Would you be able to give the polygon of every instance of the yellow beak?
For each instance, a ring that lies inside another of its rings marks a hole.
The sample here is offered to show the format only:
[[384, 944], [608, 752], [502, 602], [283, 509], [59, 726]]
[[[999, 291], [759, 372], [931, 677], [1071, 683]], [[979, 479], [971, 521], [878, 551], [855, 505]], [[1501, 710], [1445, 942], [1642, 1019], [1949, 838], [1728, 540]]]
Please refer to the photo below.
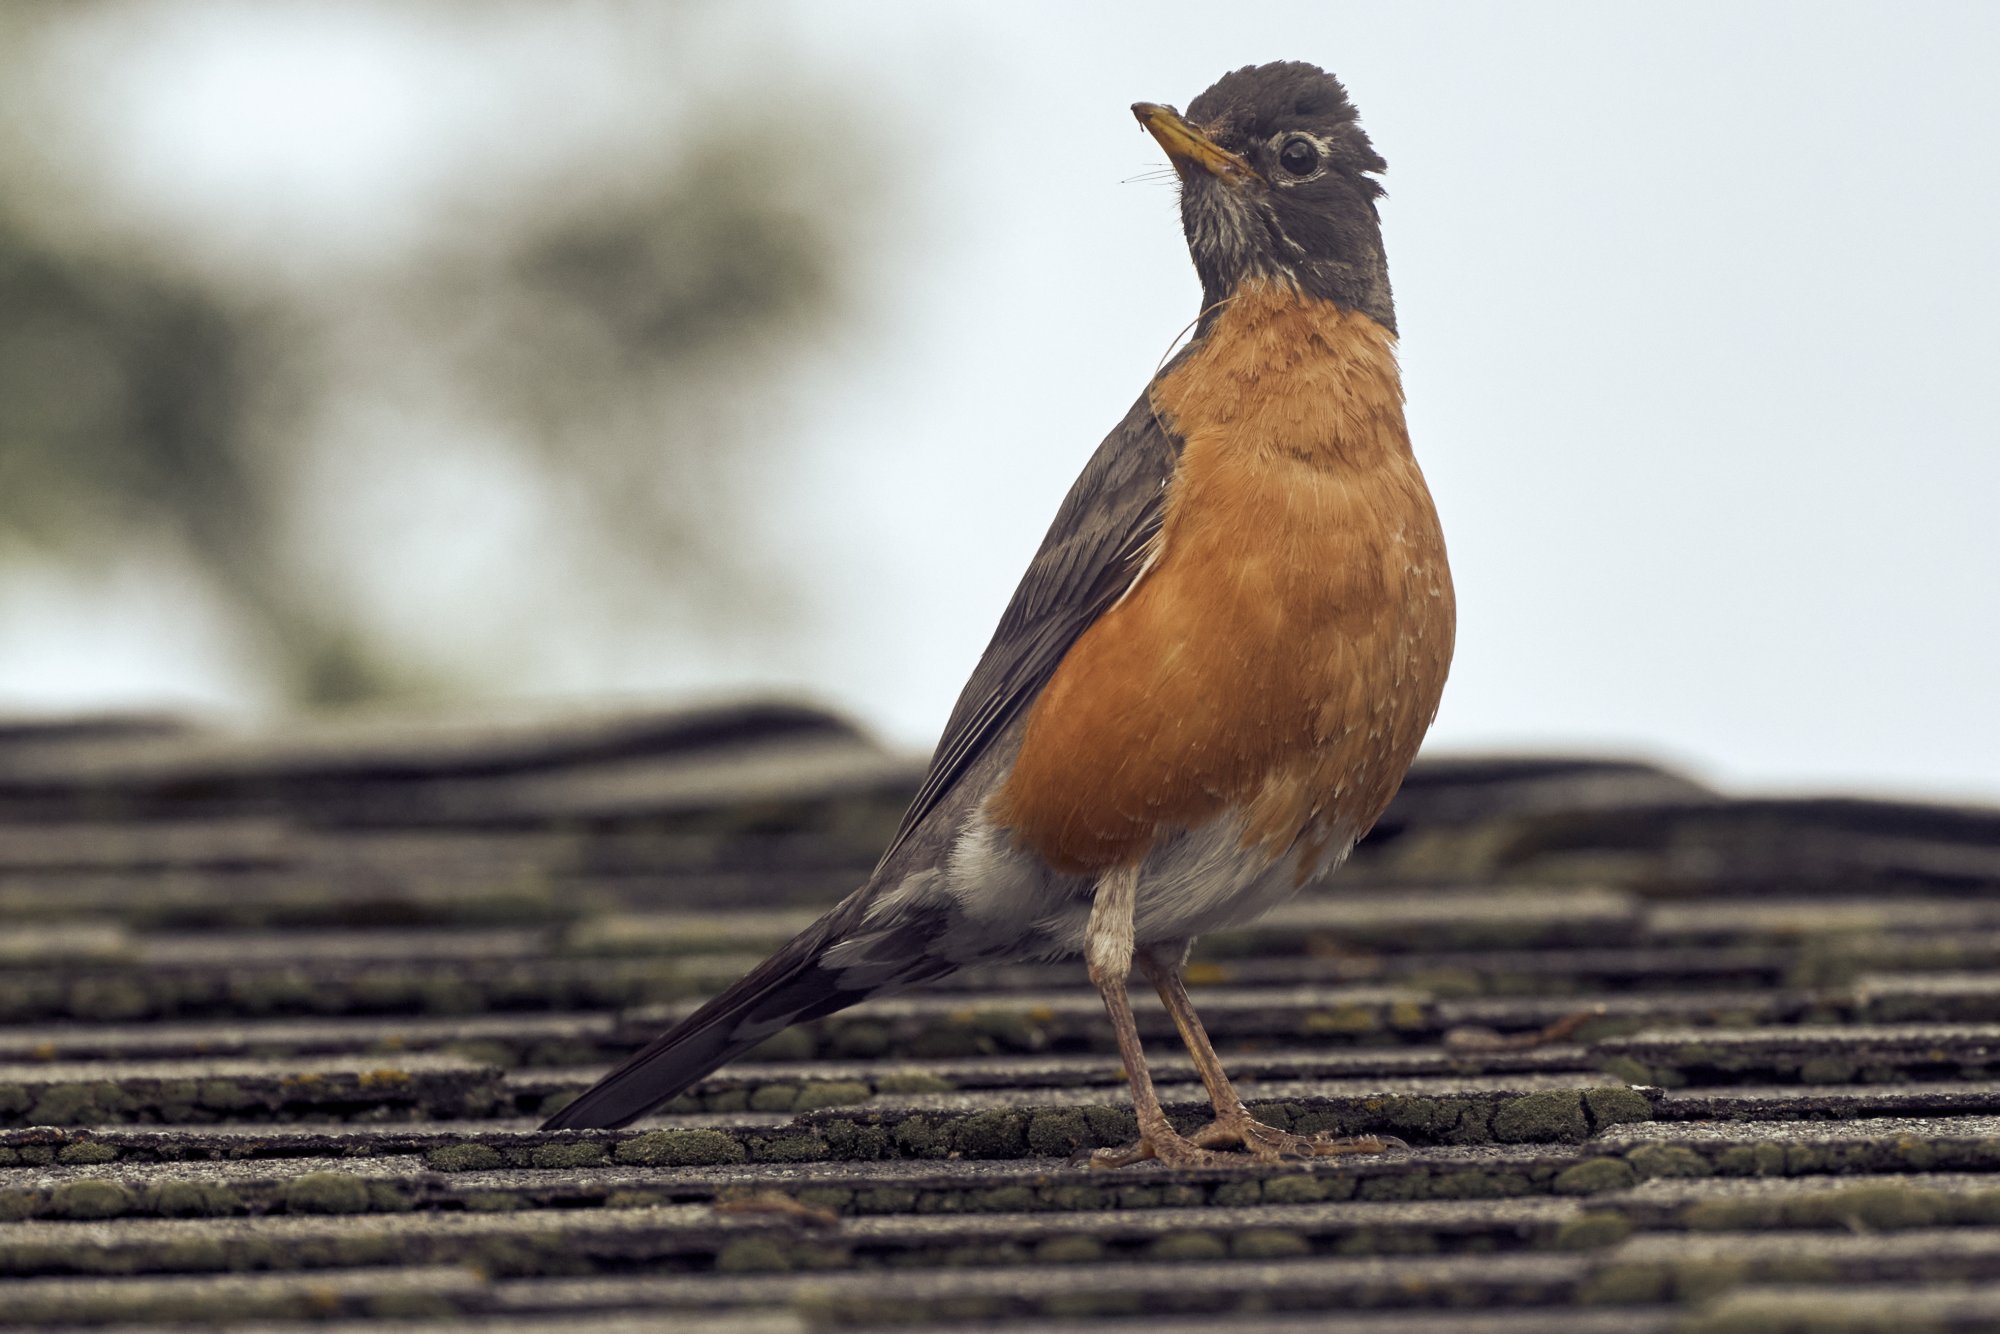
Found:
[[1170, 106], [1142, 102], [1133, 104], [1132, 111], [1144, 128], [1154, 136], [1179, 170], [1200, 167], [1217, 177], [1238, 185], [1246, 185], [1259, 179], [1244, 159], [1220, 146], [1187, 121]]

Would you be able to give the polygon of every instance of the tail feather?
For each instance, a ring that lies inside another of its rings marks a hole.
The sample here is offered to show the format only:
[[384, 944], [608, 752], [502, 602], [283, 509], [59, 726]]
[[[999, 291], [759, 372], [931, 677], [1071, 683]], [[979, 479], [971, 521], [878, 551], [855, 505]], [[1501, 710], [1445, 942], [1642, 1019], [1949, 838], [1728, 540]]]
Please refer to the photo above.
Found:
[[793, 1023], [834, 1013], [890, 986], [928, 979], [951, 969], [914, 951], [890, 978], [876, 970], [857, 988], [854, 968], [822, 965], [828, 947], [839, 941], [850, 914], [845, 903], [807, 929], [756, 968], [630, 1058], [545, 1121], [541, 1129], [620, 1128], [647, 1114], [730, 1060]]

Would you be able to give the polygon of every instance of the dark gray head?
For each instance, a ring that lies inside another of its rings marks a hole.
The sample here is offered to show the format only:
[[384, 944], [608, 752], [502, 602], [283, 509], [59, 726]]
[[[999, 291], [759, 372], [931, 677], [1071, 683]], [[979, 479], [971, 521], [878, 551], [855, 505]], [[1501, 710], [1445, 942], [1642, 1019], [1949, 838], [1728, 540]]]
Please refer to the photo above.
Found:
[[1312, 64], [1283, 62], [1236, 69], [1193, 100], [1184, 118], [1168, 106], [1136, 103], [1132, 111], [1169, 153], [1181, 178], [1181, 206], [1187, 241], [1209, 305], [1222, 299], [1248, 278], [1284, 282], [1394, 327], [1393, 306], [1375, 201], [1383, 192], [1373, 175], [1384, 170], [1339, 80]]

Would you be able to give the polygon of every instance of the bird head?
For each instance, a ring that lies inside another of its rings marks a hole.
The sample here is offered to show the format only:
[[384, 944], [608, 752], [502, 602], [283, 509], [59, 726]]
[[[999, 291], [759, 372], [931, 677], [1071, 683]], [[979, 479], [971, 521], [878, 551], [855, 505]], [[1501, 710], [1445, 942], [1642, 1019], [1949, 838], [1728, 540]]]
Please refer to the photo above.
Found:
[[1168, 153], [1180, 178], [1182, 219], [1190, 251], [1209, 306], [1225, 299], [1246, 282], [1279, 283], [1369, 316], [1393, 330], [1393, 307], [1375, 202], [1383, 190], [1373, 176], [1385, 170], [1339, 80], [1310, 63], [1284, 62], [1246, 67], [1227, 74], [1191, 102], [1185, 116], [1164, 104], [1136, 103], [1132, 112]]

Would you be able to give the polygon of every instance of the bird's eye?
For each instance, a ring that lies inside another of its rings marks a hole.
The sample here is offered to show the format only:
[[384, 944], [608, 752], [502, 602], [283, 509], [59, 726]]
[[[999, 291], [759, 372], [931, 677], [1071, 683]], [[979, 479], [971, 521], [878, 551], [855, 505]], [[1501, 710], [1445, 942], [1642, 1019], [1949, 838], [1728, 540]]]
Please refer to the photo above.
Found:
[[1299, 136], [1294, 136], [1285, 141], [1278, 151], [1278, 163], [1291, 175], [1301, 177], [1310, 175], [1320, 166], [1321, 156], [1319, 147], [1313, 140]]

